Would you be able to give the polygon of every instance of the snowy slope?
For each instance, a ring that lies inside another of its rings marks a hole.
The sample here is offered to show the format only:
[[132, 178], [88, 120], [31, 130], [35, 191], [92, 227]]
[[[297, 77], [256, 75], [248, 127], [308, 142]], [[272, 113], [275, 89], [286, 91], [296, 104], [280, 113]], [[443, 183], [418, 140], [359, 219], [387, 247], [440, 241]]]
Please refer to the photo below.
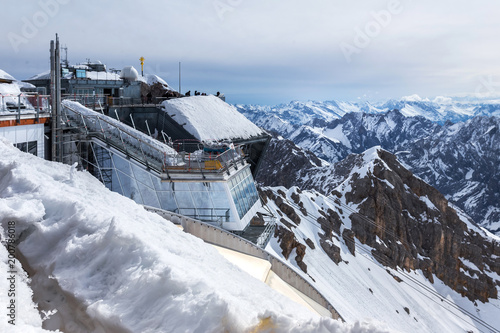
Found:
[[[450, 122], [441, 125], [423, 117], [407, 117], [400, 111], [395, 110], [380, 114], [352, 112], [345, 114], [342, 118], [328, 121], [317, 118], [311, 120], [304, 124], [294, 124], [273, 114], [260, 114], [253, 111], [246, 114], [260, 126], [292, 141], [303, 149], [309, 150], [320, 158], [332, 163], [341, 161], [352, 153], [360, 153], [371, 147], [379, 145], [385, 149], [399, 154], [402, 161], [415, 173], [439, 190], [482, 225], [491, 231], [500, 233], [500, 137], [500, 117], [492, 116], [476, 116], [466, 121], [454, 124]], [[495, 108], [492, 103], [490, 112], [485, 112], [492, 114]], [[443, 99], [442, 104], [450, 103]], [[418, 99], [413, 96], [406, 99]], [[270, 184], [276, 185], [273, 180]]]
[[[46, 328], [60, 328], [72, 332], [83, 330], [96, 331], [145, 332], [223, 332], [265, 331], [272, 327], [274, 332], [389, 332], [372, 323], [356, 322], [346, 326], [334, 320], [317, 317], [228, 262], [214, 248], [183, 232], [157, 215], [147, 212], [132, 201], [108, 190], [88, 173], [76, 171], [75, 167], [45, 161], [31, 155], [22, 153], [2, 140], [0, 144], [0, 220], [3, 240], [10, 220], [15, 222], [15, 235], [22, 236], [16, 249], [25, 257], [24, 268], [33, 273], [31, 286], [34, 292], [34, 300], [43, 311], [50, 311], [50, 318], [44, 322]], [[31, 310], [17, 313], [34, 332], [41, 322]], [[32, 310], [28, 290], [21, 297]], [[2, 292], [0, 300], [3, 308], [8, 301]], [[1, 270], [1, 280], [5, 280], [6, 270]]]
[[[355, 197], [356, 193], [366, 193], [364, 189], [354, 189], [354, 181], [368, 176], [372, 177], [379, 166], [377, 148], [366, 151], [347, 176], [337, 181], [334, 192], [339, 193], [340, 197], [326, 197], [315, 191], [307, 191], [294, 187], [289, 189], [282, 187], [267, 188], [264, 190], [270, 207], [279, 218], [281, 227], [292, 231], [297, 243], [289, 256], [284, 255], [283, 245], [284, 240], [273, 239], [267, 249], [287, 260], [298, 268], [307, 267], [303, 276], [324, 293], [348, 322], [366, 317], [373, 317], [387, 324], [390, 328], [403, 332], [489, 332], [491, 328], [500, 328], [499, 318], [500, 300], [496, 298], [484, 303], [480, 301], [472, 302], [447, 286], [436, 275], [432, 275], [433, 284], [422, 270], [404, 270], [396, 267], [390, 268], [380, 264], [380, 248], [375, 248], [351, 236], [356, 227], [353, 221], [365, 200], [355, 203], [347, 199]], [[480, 235], [488, 242], [499, 242], [500, 239], [471, 223], [464, 213], [458, 213], [468, 233]], [[490, 276], [492, 280], [500, 281], [500, 275], [488, 269], [487, 264], [481, 269], [462, 257], [461, 261], [467, 269]], [[426, 207], [423, 211], [436, 209], [427, 196], [417, 197], [417, 206]], [[390, 188], [395, 186], [386, 180], [380, 179], [380, 183], [385, 183]], [[387, 251], [385, 243], [377, 237], [377, 242]], [[413, 234], [414, 230], [404, 230], [402, 234]], [[365, 230], [369, 239], [372, 235], [370, 230]], [[408, 199], [401, 198], [402, 204], [406, 205]], [[298, 247], [303, 247], [301, 258], [299, 254]], [[404, 259], [404, 252], [400, 250], [399, 254]], [[490, 254], [490, 260], [495, 260], [495, 256]], [[428, 260], [420, 256], [418, 260]], [[376, 230], [384, 229], [379, 225]], [[339, 252], [332, 251], [338, 247]], [[391, 256], [390, 251], [385, 254]]]
[[[8, 249], [4, 246], [0, 246], [0, 269], [2, 278], [0, 280], [0, 287], [2, 291], [0, 295], [0, 303], [5, 313], [0, 322], [0, 332], [22, 333], [31, 332], [50, 332], [42, 328], [42, 319], [36, 308], [36, 304], [32, 302], [32, 291], [29, 285], [29, 278], [17, 260], [12, 265], [12, 257], [9, 257]], [[15, 300], [14, 307], [16, 308], [10, 317], [11, 311], [6, 308], [10, 305], [11, 300]], [[11, 288], [11, 282], [15, 282], [15, 288]]]

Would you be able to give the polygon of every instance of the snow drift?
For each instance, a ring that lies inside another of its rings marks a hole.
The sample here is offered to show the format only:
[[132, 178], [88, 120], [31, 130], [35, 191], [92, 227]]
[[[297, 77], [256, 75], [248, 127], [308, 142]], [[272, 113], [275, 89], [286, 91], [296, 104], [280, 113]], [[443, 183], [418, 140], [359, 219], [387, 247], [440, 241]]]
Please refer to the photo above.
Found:
[[[31, 274], [34, 300], [42, 311], [49, 314], [43, 326], [49, 329], [59, 328], [64, 331], [125, 332], [226, 332], [264, 331], [272, 329], [276, 332], [386, 332], [372, 323], [345, 325], [331, 319], [317, 317], [225, 260], [214, 248], [183, 232], [157, 215], [148, 212], [132, 201], [108, 190], [87, 172], [76, 172], [76, 167], [46, 161], [19, 151], [1, 139], [0, 149], [0, 221], [4, 240], [7, 221], [14, 221], [19, 242], [17, 248], [25, 267]], [[30, 299], [29, 290], [25, 290], [22, 296], [29, 309], [18, 314], [34, 332], [41, 326]], [[0, 300], [3, 306], [8, 300], [2, 292]], [[2, 269], [1, 280], [5, 279], [6, 270]], [[2, 263], [5, 256], [2, 248]], [[0, 325], [5, 328], [5, 319]]]

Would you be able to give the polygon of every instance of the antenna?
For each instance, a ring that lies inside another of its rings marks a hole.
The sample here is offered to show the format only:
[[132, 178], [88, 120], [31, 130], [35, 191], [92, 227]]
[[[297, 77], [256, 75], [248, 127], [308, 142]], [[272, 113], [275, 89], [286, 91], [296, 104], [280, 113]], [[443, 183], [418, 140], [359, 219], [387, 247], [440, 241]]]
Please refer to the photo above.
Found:
[[64, 45], [64, 46], [60, 48], [65, 51], [65, 59], [62, 61], [66, 68], [70, 67], [69, 66], [68, 57], [68, 50], [67, 45]]
[[181, 94], [181, 62], [179, 62], [179, 94]]

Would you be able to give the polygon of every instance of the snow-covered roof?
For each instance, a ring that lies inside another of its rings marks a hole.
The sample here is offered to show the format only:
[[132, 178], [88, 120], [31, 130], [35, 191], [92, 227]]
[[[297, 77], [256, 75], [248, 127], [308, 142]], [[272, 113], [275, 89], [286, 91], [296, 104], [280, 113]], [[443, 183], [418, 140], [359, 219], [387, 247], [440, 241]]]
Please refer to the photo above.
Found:
[[9, 81], [16, 81], [16, 79], [12, 76], [6, 72], [4, 70], [0, 69], [0, 79], [1, 79]]
[[50, 79], [50, 70], [32, 76], [26, 80], [43, 80]]
[[99, 71], [86, 71], [86, 76], [88, 79], [95, 80], [114, 80], [118, 81], [119, 80], [121, 81], [120, 75], [115, 73]]
[[0, 94], [5, 95], [14, 95], [16, 96], [20, 94], [21, 93], [19, 85], [15, 81], [11, 83], [0, 83]]
[[145, 74], [144, 76], [140, 76], [136, 79], [149, 85], [154, 85], [155, 83], [159, 83], [163, 85], [170, 90], [174, 90], [168, 85], [168, 83], [160, 77], [156, 75], [152, 74]]
[[138, 80], [139, 76], [139, 75], [136, 69], [132, 66], [127, 66], [123, 68], [119, 76], [122, 79], [126, 79], [131, 81], [135, 81]]
[[208, 96], [196, 96], [167, 100], [162, 103], [163, 110], [174, 120], [197, 139], [203, 142], [211, 142], [238, 139], [246, 139], [265, 134], [262, 130], [237, 111], [235, 107], [228, 104], [217, 97], [210, 95]]

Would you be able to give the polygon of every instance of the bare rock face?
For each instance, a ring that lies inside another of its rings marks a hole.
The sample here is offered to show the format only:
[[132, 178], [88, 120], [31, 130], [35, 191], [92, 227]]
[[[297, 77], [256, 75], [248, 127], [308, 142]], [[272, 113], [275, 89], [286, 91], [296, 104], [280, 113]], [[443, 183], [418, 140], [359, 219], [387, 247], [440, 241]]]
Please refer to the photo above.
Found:
[[364, 218], [355, 214], [351, 216], [353, 234], [363, 243], [372, 247], [374, 256], [383, 264], [394, 268], [398, 266], [407, 270], [421, 269], [428, 280], [433, 281], [433, 274], [449, 286], [471, 300], [480, 300], [485, 302], [490, 298], [497, 298], [496, 282], [484, 270], [500, 273], [500, 266], [497, 258], [500, 254], [500, 245], [472, 230], [459, 217], [455, 209], [450, 206], [444, 196], [400, 165], [395, 156], [383, 150], [378, 150], [379, 159], [375, 160], [373, 169], [363, 178], [352, 177], [352, 191], [344, 194], [348, 202], [359, 203], [359, 211]]
[[303, 261], [304, 256], [306, 252], [306, 246], [298, 242], [296, 238], [294, 233], [288, 229], [281, 226], [278, 226], [275, 230], [274, 237], [278, 239], [283, 256], [288, 260], [290, 255], [295, 248], [296, 252], [296, 257], [294, 258], [300, 268], [307, 274], [307, 265]]
[[[490, 298], [498, 298], [497, 288], [500, 282], [489, 276], [489, 271], [500, 275], [500, 244], [490, 237], [464, 214], [453, 207], [439, 191], [415, 176], [398, 162], [395, 156], [381, 149], [376, 149], [364, 154], [352, 155], [333, 167], [331, 184], [326, 177], [323, 186], [318, 178], [303, 190], [313, 191], [322, 188], [325, 194], [331, 194], [328, 200], [335, 205], [335, 209], [318, 207], [317, 214], [314, 210], [307, 215], [296, 207], [303, 207], [300, 189], [289, 190], [289, 197], [281, 190], [266, 189], [263, 193], [266, 201], [271, 200], [275, 203], [281, 216], [281, 226], [275, 231], [286, 259], [296, 249], [298, 264], [303, 260], [306, 246], [299, 243], [293, 234], [301, 219], [315, 219], [320, 227], [316, 249], [320, 248], [337, 264], [343, 261], [339, 242], [345, 244], [351, 255], [356, 255], [356, 241], [371, 248], [374, 258], [386, 267], [401, 268], [407, 271], [418, 270], [432, 283], [438, 278], [451, 288], [473, 301], [478, 300], [485, 302]], [[314, 203], [314, 197], [310, 197], [309, 205]], [[350, 219], [349, 228], [343, 223]], [[401, 277], [393, 276], [397, 281]], [[356, 207], [354, 213], [351, 207]]]

